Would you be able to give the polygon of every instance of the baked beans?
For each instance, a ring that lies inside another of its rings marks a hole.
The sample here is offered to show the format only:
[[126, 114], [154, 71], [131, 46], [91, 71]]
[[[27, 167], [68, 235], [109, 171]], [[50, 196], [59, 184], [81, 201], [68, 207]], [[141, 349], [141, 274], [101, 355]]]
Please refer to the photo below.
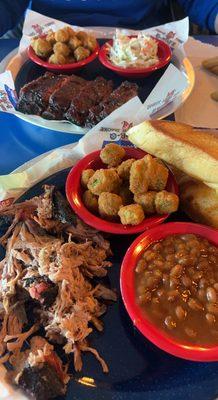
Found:
[[153, 244], [146, 249], [137, 264], [135, 271], [135, 286], [137, 302], [152, 322], [170, 335], [179, 340], [185, 342], [191, 342], [192, 344], [213, 345], [218, 343], [218, 248], [207, 240], [199, 236], [192, 234], [185, 234], [183, 235], [171, 235], [159, 242]]

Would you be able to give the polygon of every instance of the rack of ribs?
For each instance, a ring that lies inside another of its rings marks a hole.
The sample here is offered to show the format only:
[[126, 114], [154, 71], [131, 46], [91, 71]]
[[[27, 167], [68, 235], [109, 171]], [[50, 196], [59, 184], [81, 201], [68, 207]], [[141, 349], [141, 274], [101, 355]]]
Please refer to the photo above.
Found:
[[47, 119], [61, 120], [65, 119], [80, 126], [92, 127], [130, 99], [137, 95], [138, 87], [135, 83], [131, 83], [126, 81], [121, 84], [117, 89], [113, 90], [113, 81], [108, 81], [101, 77], [96, 78], [95, 80], [89, 81], [75, 75], [68, 76], [66, 75], [56, 75], [47, 71], [44, 75], [23, 86], [20, 91], [19, 98], [16, 109], [23, 113], [37, 115]]

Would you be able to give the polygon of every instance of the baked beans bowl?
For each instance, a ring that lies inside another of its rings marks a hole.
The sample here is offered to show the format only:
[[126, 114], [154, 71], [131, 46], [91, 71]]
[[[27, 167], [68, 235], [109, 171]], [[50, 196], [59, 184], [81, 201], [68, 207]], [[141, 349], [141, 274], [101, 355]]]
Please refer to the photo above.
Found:
[[[68, 175], [66, 183], [66, 196], [72, 208], [76, 213], [84, 222], [100, 231], [116, 234], [134, 234], [143, 232], [147, 229], [164, 222], [169, 215], [170, 214], [161, 214], [163, 215], [154, 214], [145, 218], [142, 222], [135, 226], [127, 225], [122, 225], [121, 223], [108, 221], [96, 215], [87, 209], [83, 202], [83, 194], [86, 190], [82, 187], [81, 180], [82, 172], [88, 169], [92, 169], [96, 170], [102, 168], [107, 170], [107, 166], [102, 162], [100, 156], [100, 149], [89, 154], [80, 160], [71, 170]], [[123, 159], [124, 161], [131, 158], [140, 159], [144, 157], [147, 153], [141, 150], [131, 147], [124, 147], [126, 155]], [[169, 174], [166, 189], [170, 192], [178, 194], [178, 188], [173, 174], [169, 169]]]
[[218, 361], [218, 231], [203, 225], [191, 223], [180, 223], [175, 222], [157, 226], [145, 232], [136, 239], [126, 253], [121, 268], [120, 282], [122, 297], [127, 311], [134, 324], [143, 335], [158, 347], [175, 356], [189, 360], [198, 361]]

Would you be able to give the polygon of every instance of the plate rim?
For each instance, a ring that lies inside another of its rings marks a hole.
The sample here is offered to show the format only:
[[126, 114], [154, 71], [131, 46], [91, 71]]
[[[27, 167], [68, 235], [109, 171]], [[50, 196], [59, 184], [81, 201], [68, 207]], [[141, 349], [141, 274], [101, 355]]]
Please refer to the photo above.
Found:
[[[163, 119], [174, 113], [187, 99], [191, 93], [194, 87], [195, 83], [195, 74], [193, 66], [191, 62], [188, 57], [184, 57], [181, 66], [180, 70], [184, 73], [188, 82], [188, 87], [184, 90], [182, 94], [178, 96], [170, 103], [152, 116], [152, 119]], [[25, 114], [20, 113], [15, 115], [20, 119], [33, 125], [41, 127], [50, 130], [67, 133], [79, 135], [84, 135], [80, 132], [75, 132], [74, 128], [69, 125], [71, 124], [51, 121], [45, 120], [45, 122], [40, 120], [40, 121], [35, 120], [34, 116], [25, 115]], [[17, 53], [10, 59], [5, 68], [5, 71], [9, 70], [12, 74], [14, 81], [20, 69], [27, 60], [27, 57], [22, 57], [18, 52], [19, 47], [17, 47]], [[174, 53], [171, 61], [173, 64], [173, 60], [177, 60], [176, 54]]]

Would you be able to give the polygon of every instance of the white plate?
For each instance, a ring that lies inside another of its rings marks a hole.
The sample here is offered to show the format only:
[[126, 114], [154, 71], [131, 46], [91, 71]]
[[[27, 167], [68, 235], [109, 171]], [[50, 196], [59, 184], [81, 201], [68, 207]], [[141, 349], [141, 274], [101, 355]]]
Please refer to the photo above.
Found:
[[[154, 119], [161, 119], [165, 118], [176, 111], [186, 100], [189, 96], [194, 86], [195, 81], [195, 77], [194, 70], [190, 61], [185, 57], [181, 63], [179, 59], [175, 53], [172, 60], [174, 65], [182, 71], [185, 75], [188, 82], [188, 86], [186, 90], [173, 101], [164, 107], [154, 115], [151, 117]], [[16, 113], [17, 117], [25, 121], [38, 126], [48, 129], [69, 133], [74, 134], [83, 134], [87, 132], [87, 129], [82, 128], [72, 124], [68, 122], [61, 121], [53, 121], [47, 120], [37, 116], [32, 116], [20, 113]], [[18, 53], [12, 57], [4, 69], [11, 71], [14, 81], [18, 73], [25, 61]]]

